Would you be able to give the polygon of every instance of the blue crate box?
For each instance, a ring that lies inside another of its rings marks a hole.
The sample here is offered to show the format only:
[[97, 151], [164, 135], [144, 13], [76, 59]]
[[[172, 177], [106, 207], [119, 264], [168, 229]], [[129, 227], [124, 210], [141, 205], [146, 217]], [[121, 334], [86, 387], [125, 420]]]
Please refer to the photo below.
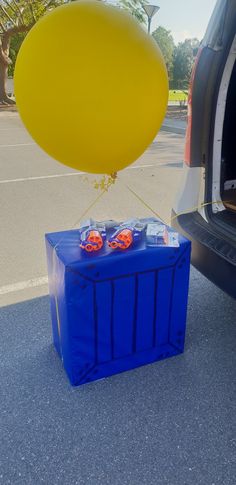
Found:
[[180, 235], [180, 244], [179, 248], [159, 247], [146, 247], [145, 236], [136, 247], [126, 251], [112, 251], [106, 244], [99, 254], [86, 254], [79, 248], [79, 230], [46, 234], [46, 242], [53, 335], [54, 344], [72, 385], [79, 385], [181, 353], [184, 349], [191, 246], [189, 241]]

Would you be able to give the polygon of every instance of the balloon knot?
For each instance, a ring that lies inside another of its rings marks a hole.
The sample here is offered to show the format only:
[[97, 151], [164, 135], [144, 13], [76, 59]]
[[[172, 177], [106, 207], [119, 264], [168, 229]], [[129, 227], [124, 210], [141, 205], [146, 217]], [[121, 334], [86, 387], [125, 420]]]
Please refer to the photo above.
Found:
[[[118, 175], [117, 176], [117, 172], [115, 172], [111, 174], [110, 177], [115, 181], [116, 180]], [[114, 181], [113, 183], [115, 183]]]
[[[92, 181], [93, 187], [97, 190], [105, 191], [107, 192], [111, 186], [115, 184], [117, 177], [117, 172], [115, 172], [109, 175], [103, 175], [100, 179], [96, 179]], [[86, 177], [84, 180], [88, 182], [89, 182], [89, 179]]]

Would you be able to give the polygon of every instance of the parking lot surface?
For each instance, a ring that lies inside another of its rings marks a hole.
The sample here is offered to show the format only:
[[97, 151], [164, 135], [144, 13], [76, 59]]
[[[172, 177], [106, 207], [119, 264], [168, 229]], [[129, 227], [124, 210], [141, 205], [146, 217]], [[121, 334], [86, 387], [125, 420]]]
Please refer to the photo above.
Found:
[[[236, 335], [235, 319], [236, 303], [192, 268], [191, 274], [185, 354], [77, 388], [70, 387], [52, 343], [44, 238], [45, 233], [75, 227], [78, 220], [99, 193], [93, 187], [93, 175], [84, 180], [84, 176], [59, 164], [48, 157], [36, 146], [24, 129], [16, 113], [0, 113], [1, 176], [0, 185], [1, 240], [0, 323], [1, 342], [0, 351], [0, 430], [0, 484], [21, 485], [77, 485], [235, 485], [236, 467], [235, 401]], [[151, 216], [150, 211], [130, 192], [130, 188], [137, 193], [167, 221], [182, 173], [183, 134], [170, 131], [168, 124], [167, 131], [162, 131], [146, 153], [132, 166], [120, 174], [117, 182], [87, 215], [99, 219], [123, 219], [133, 216]]]

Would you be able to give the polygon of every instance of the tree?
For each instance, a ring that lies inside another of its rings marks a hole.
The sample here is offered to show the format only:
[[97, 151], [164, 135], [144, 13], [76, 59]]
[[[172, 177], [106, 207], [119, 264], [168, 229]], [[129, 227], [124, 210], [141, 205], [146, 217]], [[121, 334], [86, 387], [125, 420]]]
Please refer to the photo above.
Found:
[[187, 89], [189, 84], [190, 79], [196, 51], [199, 46], [199, 41], [195, 38], [193, 39], [187, 39], [183, 42], [179, 43], [174, 49], [173, 64], [173, 84], [175, 89]]
[[143, 9], [143, 5], [148, 2], [146, 0], [142, 1], [143, 0], [120, 0], [119, 3], [122, 7], [130, 11], [141, 23], [145, 23], [146, 21], [146, 17]]
[[8, 68], [8, 76], [13, 77], [14, 73], [15, 64], [17, 55], [19, 51], [21, 45], [25, 37], [25, 33], [20, 33], [18, 34], [13, 36], [11, 40], [10, 45], [9, 58], [11, 59], [11, 63]]
[[[67, 3], [71, 0], [0, 0], [0, 103], [13, 105], [14, 101], [8, 97], [6, 90], [7, 73], [13, 75], [16, 58], [21, 44], [26, 34], [35, 23], [42, 16], [48, 11], [64, 3]], [[143, 0], [120, 0], [119, 4], [130, 11], [140, 22], [144, 22], [145, 16], [142, 8]]]
[[172, 80], [173, 74], [173, 55], [175, 46], [173, 38], [170, 31], [161, 26], [159, 26], [153, 33], [152, 35], [155, 40], [157, 43], [162, 53], [165, 60], [169, 76], [169, 79]]
[[[0, 0], [0, 103], [7, 104], [12, 104], [15, 102], [8, 97], [6, 90], [6, 82], [9, 68], [15, 59], [21, 43], [26, 33], [47, 10], [55, 7], [65, 2], [62, 0]], [[11, 51], [11, 42], [13, 38], [15, 40], [13, 49]]]

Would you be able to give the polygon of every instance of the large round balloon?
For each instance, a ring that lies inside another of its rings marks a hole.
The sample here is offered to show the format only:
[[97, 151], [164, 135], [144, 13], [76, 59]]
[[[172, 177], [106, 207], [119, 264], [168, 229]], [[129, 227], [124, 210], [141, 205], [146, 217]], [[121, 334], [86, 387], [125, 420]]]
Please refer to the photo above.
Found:
[[24, 124], [37, 143], [51, 156], [66, 165], [87, 172], [111, 174], [125, 167], [137, 159], [153, 140], [161, 125], [167, 105], [168, 91], [167, 71], [160, 51], [155, 42], [129, 13], [123, 10], [96, 0], [86, 1], [82, 0], [61, 6], [44, 16], [31, 30], [22, 44], [17, 60], [15, 72], [15, 92], [17, 105]]

